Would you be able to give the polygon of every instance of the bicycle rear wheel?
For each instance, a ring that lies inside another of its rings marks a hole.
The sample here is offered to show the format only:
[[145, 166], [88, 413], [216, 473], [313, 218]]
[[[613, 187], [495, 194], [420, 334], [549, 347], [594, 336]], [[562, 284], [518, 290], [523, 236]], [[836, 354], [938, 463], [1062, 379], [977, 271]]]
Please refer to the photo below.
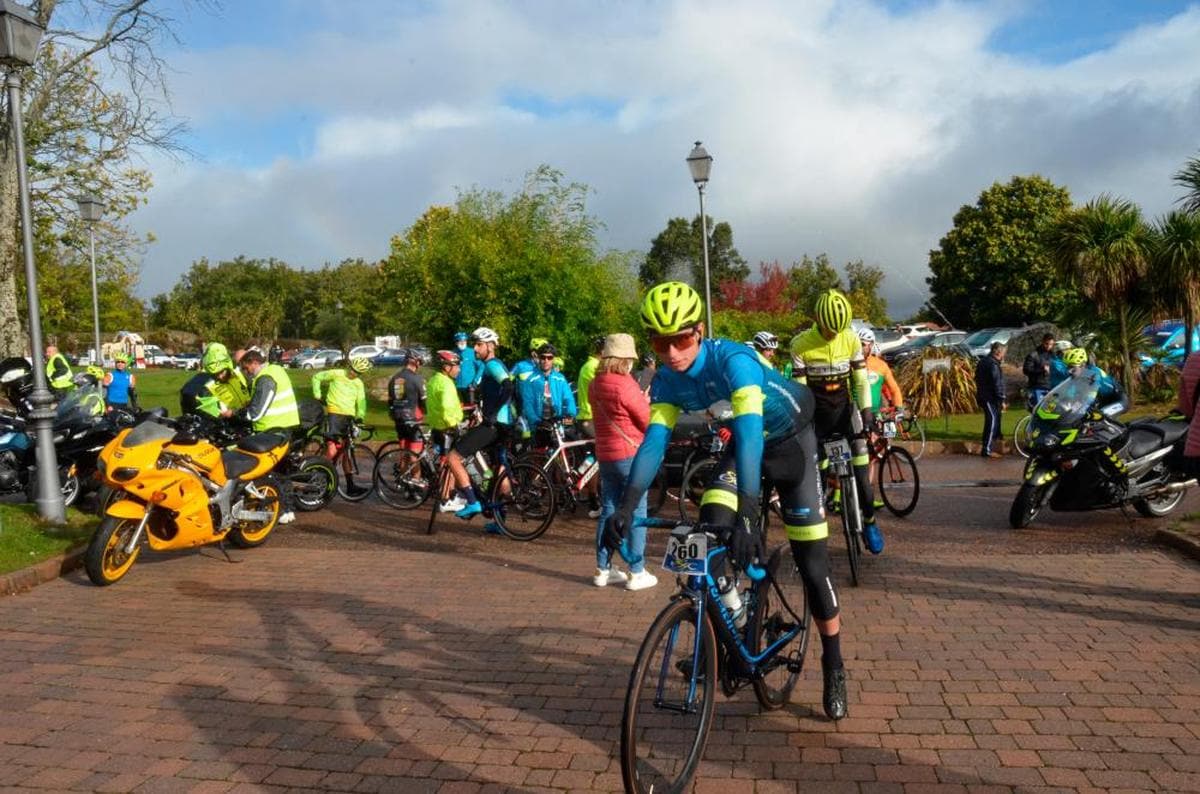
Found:
[[685, 522], [693, 522], [698, 519], [701, 501], [703, 494], [711, 480], [713, 472], [718, 462], [716, 458], [704, 457], [693, 461], [684, 472], [680, 488], [679, 509], [681, 520]]
[[530, 541], [539, 537], [547, 530], [556, 512], [555, 488], [543, 470], [525, 463], [516, 463], [505, 467], [492, 486], [489, 497], [495, 521], [505, 535], [515, 540]]
[[373, 472], [373, 484], [381, 500], [388, 505], [400, 509], [413, 509], [423, 504], [434, 490], [436, 471], [425, 457], [406, 449], [393, 447], [377, 459]]
[[354, 502], [362, 501], [373, 492], [373, 477], [376, 461], [375, 451], [365, 445], [355, 444], [349, 449], [344, 449], [336, 461], [340, 469], [338, 492], [343, 499]]
[[625, 791], [643, 794], [673, 794], [687, 789], [702, 757], [712, 720], [717, 672], [717, 644], [711, 623], [705, 616], [697, 633], [696, 606], [690, 599], [682, 598], [671, 602], [652, 623], [640, 648], [631, 673], [622, 716], [620, 759]]
[[1023, 457], [1028, 458], [1031, 444], [1030, 431], [1032, 414], [1028, 414], [1019, 419], [1014, 429], [1013, 438], [1014, 446], [1019, 454]]
[[859, 540], [861, 533], [861, 513], [859, 509], [856, 484], [853, 474], [839, 477], [840, 490], [842, 495], [841, 516], [849, 563], [851, 582], [852, 586], [859, 586], [859, 578], [861, 551]]
[[809, 642], [811, 622], [804, 585], [791, 552], [790, 543], [778, 545], [769, 558], [768, 569], [770, 576], [757, 585], [758, 600], [756, 605], [751, 636], [755, 653], [759, 653], [800, 625], [801, 631], [791, 642], [763, 664], [761, 677], [753, 681], [755, 695], [765, 710], [776, 710], [788, 703], [801, 673]]
[[912, 455], [906, 449], [890, 446], [878, 466], [877, 487], [885, 506], [897, 517], [904, 517], [911, 513], [917, 504], [920, 488], [919, 473]]
[[316, 511], [325, 507], [331, 502], [337, 492], [338, 482], [336, 471], [328, 460], [322, 456], [317, 456], [303, 459], [295, 470], [285, 476], [290, 481], [297, 509], [306, 512]]
[[436, 477], [437, 486], [426, 529], [426, 535], [432, 535], [435, 531], [435, 524], [439, 514], [443, 497], [449, 495], [452, 476], [449, 466], [444, 463], [439, 468]]
[[909, 451], [914, 461], [920, 459], [926, 447], [925, 431], [922, 423], [917, 417], [907, 416], [897, 423], [897, 435], [891, 440], [893, 445], [899, 446]]

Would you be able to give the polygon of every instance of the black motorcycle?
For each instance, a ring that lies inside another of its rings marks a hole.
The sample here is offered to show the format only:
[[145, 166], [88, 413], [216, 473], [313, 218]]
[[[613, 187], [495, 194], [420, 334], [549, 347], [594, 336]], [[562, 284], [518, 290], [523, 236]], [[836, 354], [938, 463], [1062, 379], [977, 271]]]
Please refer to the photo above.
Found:
[[1022, 484], [1010, 509], [1009, 522], [1013, 528], [1026, 528], [1047, 504], [1053, 511], [1084, 511], [1131, 506], [1145, 517], [1164, 517], [1184, 499], [1186, 489], [1197, 484], [1196, 480], [1174, 472], [1168, 462], [1174, 447], [1182, 444], [1187, 431], [1187, 422], [1144, 418], [1126, 424], [1115, 419], [1121, 405], [1098, 407], [1099, 377], [1092, 373], [1083, 373], [1067, 380], [1049, 392], [1036, 407], [1031, 422], [1031, 447]]

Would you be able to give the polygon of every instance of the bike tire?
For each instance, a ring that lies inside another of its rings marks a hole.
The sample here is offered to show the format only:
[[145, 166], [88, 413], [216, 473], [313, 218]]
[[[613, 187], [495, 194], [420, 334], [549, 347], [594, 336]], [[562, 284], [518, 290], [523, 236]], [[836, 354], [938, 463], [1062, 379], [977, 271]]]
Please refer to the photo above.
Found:
[[898, 517], [908, 516], [915, 508], [920, 494], [920, 482], [919, 473], [914, 458], [907, 450], [897, 447], [890, 447], [878, 465], [877, 486], [880, 496], [888, 510]]
[[554, 485], [542, 469], [528, 464], [515, 463], [505, 467], [492, 484], [488, 498], [496, 524], [507, 537], [520, 541], [533, 541], [546, 532], [556, 514], [556, 497]]
[[718, 671], [716, 638], [710, 621], [706, 615], [698, 624], [695, 603], [689, 599], [681, 598], [671, 602], [653, 621], [641, 645], [630, 675], [621, 723], [620, 762], [625, 791], [640, 794], [674, 794], [687, 790], [704, 752], [715, 706], [715, 688]]
[[435, 532], [435, 526], [437, 518], [440, 512], [441, 502], [441, 495], [445, 493], [447, 489], [448, 482], [452, 477], [449, 467], [443, 463], [439, 469], [439, 473], [437, 477], [437, 485], [436, 494], [431, 507], [430, 514], [426, 528], [426, 535], [433, 535]]
[[680, 487], [679, 512], [681, 520], [686, 523], [691, 523], [698, 520], [701, 502], [703, 494], [711, 480], [713, 472], [719, 460], [713, 457], [705, 457], [694, 460], [684, 472]]
[[437, 472], [427, 458], [407, 449], [393, 447], [377, 458], [372, 477], [374, 488], [381, 501], [392, 507], [405, 510], [421, 507], [434, 491]]
[[1014, 428], [1013, 435], [1013, 442], [1015, 450], [1023, 457], [1028, 459], [1031, 442], [1029, 435], [1032, 414], [1027, 414], [1019, 419]]
[[[339, 472], [338, 494], [347, 501], [359, 502], [367, 498], [374, 490], [373, 476], [377, 457], [372, 449], [364, 445], [355, 444], [351, 447], [344, 448], [336, 461]], [[345, 460], [351, 462], [347, 471]]]
[[1010, 526], [1015, 529], [1026, 528], [1040, 512], [1048, 495], [1048, 485], [1036, 485], [1026, 482], [1021, 485], [1010, 509], [1009, 520]]
[[294, 471], [286, 475], [291, 485], [294, 501], [297, 509], [303, 512], [312, 512], [322, 509], [330, 504], [337, 493], [338, 479], [336, 470], [330, 462], [322, 456], [303, 459]]
[[843, 527], [849, 564], [850, 577], [852, 586], [859, 586], [861, 554], [859, 539], [861, 532], [861, 513], [858, 507], [856, 483], [852, 474], [838, 478], [842, 495], [841, 510], [841, 519]]
[[899, 446], [909, 451], [915, 461], [921, 459], [926, 447], [925, 429], [922, 422], [917, 417], [906, 417], [897, 423], [897, 436], [891, 440], [892, 444]]
[[791, 642], [772, 657], [762, 663], [761, 676], [753, 681], [753, 688], [760, 705], [766, 710], [777, 710], [789, 702], [802, 671], [810, 638], [811, 618], [808, 607], [806, 590], [792, 555], [789, 543], [778, 545], [770, 556], [767, 566], [770, 576], [756, 584], [757, 598], [751, 635], [753, 652], [760, 653], [784, 634], [792, 630], [798, 618], [803, 629]]

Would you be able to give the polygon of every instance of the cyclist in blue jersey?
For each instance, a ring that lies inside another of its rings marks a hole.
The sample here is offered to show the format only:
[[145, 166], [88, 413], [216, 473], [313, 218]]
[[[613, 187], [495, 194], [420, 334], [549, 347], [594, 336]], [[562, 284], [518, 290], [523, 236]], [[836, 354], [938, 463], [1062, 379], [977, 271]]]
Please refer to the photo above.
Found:
[[680, 282], [665, 282], [650, 289], [641, 307], [641, 319], [661, 364], [651, 384], [650, 426], [636, 455], [616, 512], [604, 528], [604, 543], [611, 549], [617, 548], [629, 530], [634, 510], [660, 467], [672, 429], [681, 411], [703, 411], [717, 401], [728, 400], [732, 403], [732, 440], [717, 464], [701, 502], [700, 523], [729, 527], [725, 539], [732, 562], [742, 568], [765, 556], [759, 516], [763, 477], [777, 490], [793, 556], [804, 583], [816, 627], [822, 638], [823, 706], [828, 718], [838, 721], [847, 715], [845, 671], [840, 649], [840, 621], [837, 594], [831, 577], [827, 545], [828, 529], [823, 506], [813, 423], [814, 401], [810, 390], [763, 365], [751, 347], [726, 339], [704, 339], [703, 304], [694, 289]]
[[471, 335], [472, 347], [483, 374], [477, 390], [482, 417], [482, 423], [465, 434], [447, 456], [448, 465], [454, 477], [457, 488], [466, 505], [454, 514], [459, 518], [468, 519], [482, 512], [483, 508], [472, 489], [469, 475], [464, 464], [464, 459], [504, 442], [514, 418], [511, 402], [513, 391], [513, 381], [505, 365], [494, 354], [499, 341], [498, 333], [489, 328], [480, 326]]
[[1087, 350], [1081, 347], [1073, 347], [1063, 351], [1062, 355], [1051, 360], [1048, 385], [1052, 389], [1069, 378], [1088, 373], [1096, 374], [1098, 390], [1097, 405], [1100, 409], [1119, 404], [1119, 409], [1111, 409], [1106, 412], [1109, 416], [1114, 416], [1127, 410], [1129, 405], [1128, 398], [1119, 383], [1103, 369], [1089, 362], [1089, 356]]
[[475, 400], [474, 390], [478, 383], [481, 370], [473, 349], [469, 344], [469, 335], [461, 331], [454, 335], [455, 347], [460, 357], [461, 364], [460, 373], [454, 378], [456, 388], [459, 392], [460, 402], [464, 404], [473, 404]]

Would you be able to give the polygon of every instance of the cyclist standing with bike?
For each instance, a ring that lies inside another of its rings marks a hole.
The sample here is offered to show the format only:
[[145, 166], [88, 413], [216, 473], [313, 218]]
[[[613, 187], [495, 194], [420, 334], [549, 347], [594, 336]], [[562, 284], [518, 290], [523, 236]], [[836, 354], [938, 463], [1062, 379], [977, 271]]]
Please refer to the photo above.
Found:
[[455, 385], [459, 392], [460, 403], [471, 404], [475, 403], [474, 390], [478, 383], [481, 372], [473, 350], [469, 344], [469, 336], [466, 332], [458, 331], [454, 337], [455, 347], [461, 362], [460, 370], [455, 377]]
[[[818, 438], [823, 441], [830, 435], [841, 433], [851, 442], [852, 464], [860, 495], [864, 523], [863, 538], [871, 554], [880, 554], [884, 548], [884, 537], [875, 520], [873, 490], [870, 483], [867, 432], [874, 424], [866, 361], [859, 338], [851, 326], [852, 311], [849, 300], [837, 289], [829, 289], [820, 296], [815, 305], [815, 325], [794, 338], [791, 344], [793, 378], [811, 389], [816, 403], [815, 424]], [[823, 459], [822, 469], [829, 464]]]
[[[354, 422], [365, 420], [367, 403], [365, 388], [362, 378], [372, 370], [371, 361], [364, 357], [355, 357], [350, 360], [348, 369], [324, 370], [313, 377], [311, 384], [314, 398], [323, 401], [327, 412], [324, 434], [326, 442], [326, 456], [331, 462], [336, 459], [342, 443], [353, 431]], [[363, 490], [361, 486], [348, 485], [346, 489], [354, 495]], [[347, 459], [342, 464], [348, 468], [351, 464]]]
[[[465, 458], [490, 449], [506, 440], [514, 418], [511, 403], [513, 392], [513, 381], [506, 367], [496, 356], [499, 337], [495, 330], [481, 326], [472, 333], [471, 340], [474, 353], [483, 370], [483, 376], [478, 388], [479, 404], [482, 415], [482, 423], [465, 434], [447, 457], [447, 464], [453, 475], [458, 492], [467, 504], [455, 513], [457, 517], [465, 520], [483, 512], [483, 507], [477, 499], [464, 463]], [[490, 524], [484, 528], [492, 532]]]
[[588, 396], [589, 386], [596, 375], [600, 363], [599, 354], [606, 338], [604, 335], [593, 338], [591, 345], [591, 351], [585, 362], [580, 369], [577, 381], [578, 407], [577, 416], [579, 430], [583, 437], [592, 438], [595, 434], [593, 422], [593, 415]]
[[[884, 359], [875, 352], [876, 333], [870, 328], [864, 327], [857, 332], [866, 362], [867, 378], [871, 396], [871, 403], [874, 408], [883, 409], [885, 401], [898, 412], [903, 410], [904, 405], [902, 392], [891, 368]], [[884, 503], [878, 494], [873, 494], [872, 506], [876, 509], [884, 507]], [[872, 466], [868, 469], [873, 487], [875, 485], [876, 467]]]
[[847, 715], [845, 672], [840, 647], [840, 621], [837, 594], [831, 576], [827, 546], [828, 528], [821, 500], [821, 486], [817, 470], [817, 445], [812, 426], [813, 398], [809, 390], [764, 366], [749, 347], [726, 339], [704, 339], [703, 304], [695, 290], [680, 282], [665, 282], [650, 289], [642, 303], [641, 321], [662, 364], [651, 386], [650, 425], [636, 455], [617, 510], [604, 529], [604, 544], [614, 550], [631, 530], [635, 508], [650, 485], [662, 461], [672, 429], [681, 411], [703, 411], [717, 401], [728, 400], [732, 403], [732, 441], [721, 457], [701, 501], [700, 523], [728, 527], [726, 542], [733, 563], [742, 568], [764, 557], [764, 539], [759, 525], [763, 474], [779, 493], [786, 532], [822, 642], [823, 706], [827, 717], [837, 721]]
[[[263, 354], [257, 350], [248, 350], [240, 359], [240, 365], [251, 379], [251, 396], [244, 409], [239, 412], [252, 426], [254, 432], [278, 431], [290, 437], [300, 424], [298, 405], [287, 371], [277, 364], [266, 364]], [[294, 497], [290, 482], [286, 478], [281, 481], [284, 511], [278, 518], [279, 525], [294, 522]], [[223, 416], [232, 416], [232, 412], [222, 411]]]
[[520, 396], [518, 404], [521, 408], [521, 414], [529, 428], [536, 428], [542, 421], [572, 419], [576, 416], [576, 402], [568, 381], [553, 365], [558, 352], [550, 342], [545, 342], [536, 349], [538, 367], [516, 383], [516, 389]]
[[[433, 355], [437, 370], [427, 382], [426, 413], [425, 420], [431, 429], [432, 441], [435, 447], [445, 452], [451, 448], [452, 437], [465, 417], [455, 382], [461, 366], [461, 358], [455, 351], [439, 350]], [[465, 507], [468, 501], [459, 496], [455, 496], [440, 504], [439, 512], [455, 512]]]
[[388, 403], [400, 448], [410, 450], [419, 455], [424, 447], [420, 423], [425, 416], [427, 396], [426, 380], [419, 373], [419, 368], [424, 362], [420, 354], [410, 349], [407, 353], [403, 365], [388, 381]]

